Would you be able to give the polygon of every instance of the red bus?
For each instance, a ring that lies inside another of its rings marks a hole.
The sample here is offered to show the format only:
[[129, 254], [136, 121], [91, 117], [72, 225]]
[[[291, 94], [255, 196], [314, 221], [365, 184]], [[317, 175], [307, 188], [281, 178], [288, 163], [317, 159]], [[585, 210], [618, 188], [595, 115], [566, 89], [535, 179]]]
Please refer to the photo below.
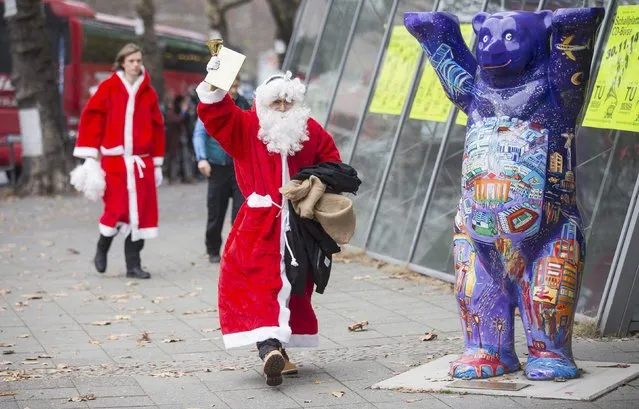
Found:
[[[74, 140], [81, 111], [93, 88], [110, 75], [114, 57], [125, 43], [139, 41], [135, 31], [135, 20], [98, 13], [84, 2], [67, 0], [43, 0], [47, 27], [51, 38], [65, 123], [69, 138]], [[186, 95], [202, 80], [210, 54], [206, 45], [206, 37], [199, 33], [160, 25], [156, 25], [156, 31], [164, 62], [165, 95]], [[18, 173], [21, 166], [20, 128], [14, 89], [10, 81], [12, 68], [7, 25], [4, 15], [4, 0], [0, 0], [0, 169], [11, 168], [11, 155]]]

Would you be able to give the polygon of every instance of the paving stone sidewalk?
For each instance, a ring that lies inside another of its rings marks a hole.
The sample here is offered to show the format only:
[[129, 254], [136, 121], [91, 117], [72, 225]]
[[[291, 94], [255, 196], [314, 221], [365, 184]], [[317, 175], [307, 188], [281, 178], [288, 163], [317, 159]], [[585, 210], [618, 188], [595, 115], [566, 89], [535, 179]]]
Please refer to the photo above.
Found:
[[[635, 408], [639, 399], [639, 380], [635, 380], [591, 403], [445, 394], [415, 394], [369, 389], [373, 384], [448, 353], [460, 353], [463, 344], [450, 285], [417, 275], [408, 276], [354, 262], [336, 264], [326, 294], [313, 296], [320, 322], [321, 348], [288, 351], [301, 368], [297, 376], [286, 378], [282, 387], [268, 388], [260, 374], [260, 363], [254, 348], [223, 350], [217, 312], [217, 267], [208, 263], [203, 247], [206, 184], [162, 186], [160, 187], [160, 238], [148, 241], [142, 254], [144, 266], [154, 274], [150, 281], [135, 281], [124, 278], [123, 239], [118, 237], [112, 245], [107, 273], [99, 276], [90, 264], [97, 238], [96, 222], [101, 206], [78, 197], [6, 199], [0, 201], [0, 409], [111, 408], [177, 409], [198, 408], [381, 408]], [[620, 340], [575, 340], [574, 348], [577, 359], [639, 363], [639, 338]], [[348, 324], [368, 320], [367, 331], [348, 332]], [[421, 339], [425, 332], [437, 333], [437, 339], [425, 342]], [[520, 333], [518, 351], [526, 352]]]

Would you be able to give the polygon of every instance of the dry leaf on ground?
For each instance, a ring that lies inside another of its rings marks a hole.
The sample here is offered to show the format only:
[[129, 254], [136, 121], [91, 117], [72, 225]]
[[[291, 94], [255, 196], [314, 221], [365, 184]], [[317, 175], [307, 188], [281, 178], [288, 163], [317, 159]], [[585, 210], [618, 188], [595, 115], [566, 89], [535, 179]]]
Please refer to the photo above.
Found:
[[92, 325], [97, 326], [106, 326], [111, 325], [111, 322], [109, 321], [96, 321], [92, 322]]
[[162, 343], [175, 343], [184, 341], [183, 339], [175, 338], [174, 338], [163, 339]]
[[77, 255], [81, 253], [77, 250], [73, 248], [68, 248], [67, 250], [70, 254], [74, 254]]
[[331, 396], [332, 395], [335, 397], [340, 398], [344, 396], [345, 392], [341, 391], [333, 391], [335, 392], [331, 392]]
[[437, 334], [429, 332], [427, 333], [425, 333], [424, 336], [422, 336], [421, 340], [424, 341], [431, 341], [436, 339], [437, 338]]
[[220, 371], [234, 371], [238, 368], [230, 366], [228, 366], [220, 368]]
[[43, 354], [39, 355], [38, 354], [38, 358], [43, 359], [51, 359], [52, 357], [51, 355]]
[[15, 346], [15, 344], [9, 343], [0, 343], [0, 347], [11, 347]]
[[184, 372], [176, 371], [167, 371], [169, 372], [164, 372], [156, 374], [153, 374], [152, 377], [167, 378], [175, 378], [182, 377], [186, 375]]
[[143, 331], [139, 338], [137, 340], [137, 345], [142, 345], [151, 342], [151, 339], [149, 334], [147, 331]]
[[365, 331], [369, 323], [368, 321], [362, 321], [350, 325], [348, 326], [348, 330], [352, 332], [359, 331]]
[[78, 402], [91, 401], [96, 400], [96, 396], [92, 394], [87, 394], [89, 395], [84, 395], [70, 398], [69, 397], [68, 402]]
[[2, 353], [2, 355], [11, 355], [15, 353], [15, 351], [13, 350], [3, 350]]
[[20, 334], [22, 335], [18, 335], [17, 338], [26, 339], [24, 338], [29, 338], [30, 335], [26, 334]]
[[29, 306], [29, 302], [27, 301], [19, 301], [15, 303], [15, 306], [18, 307], [24, 307]]
[[88, 342], [94, 345], [99, 345], [102, 343], [98, 340], [96, 339], [92, 339]]
[[0, 289], [0, 296], [4, 296], [10, 294], [11, 292], [12, 291], [7, 289], [1, 288]]
[[119, 320], [121, 321], [126, 320], [130, 320], [131, 318], [131, 316], [127, 315], [117, 315], [115, 318], [115, 320]]
[[3, 391], [5, 392], [0, 391], [0, 397], [7, 396], [15, 396], [16, 394], [16, 392], [10, 391]]

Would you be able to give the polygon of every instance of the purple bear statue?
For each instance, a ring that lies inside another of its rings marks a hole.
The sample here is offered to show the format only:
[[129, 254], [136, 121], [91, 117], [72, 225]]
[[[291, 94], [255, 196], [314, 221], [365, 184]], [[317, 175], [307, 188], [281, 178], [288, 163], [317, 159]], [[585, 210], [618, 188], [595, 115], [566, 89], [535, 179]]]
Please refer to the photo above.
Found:
[[575, 127], [585, 99], [596, 32], [604, 14], [600, 7], [533, 12], [478, 13], [471, 22], [477, 37], [476, 59], [465, 44], [455, 15], [444, 12], [405, 13], [404, 23], [409, 32], [419, 41], [450, 100], [469, 116], [462, 167], [461, 193], [454, 224], [454, 259], [456, 274], [455, 290], [465, 342], [465, 352], [450, 367], [451, 376], [463, 379], [492, 377], [520, 370], [520, 364], [514, 348], [515, 307], [520, 311], [529, 350], [524, 374], [532, 381], [579, 377], [579, 371], [573, 359], [571, 343], [573, 323], [584, 266], [585, 244], [575, 190]]

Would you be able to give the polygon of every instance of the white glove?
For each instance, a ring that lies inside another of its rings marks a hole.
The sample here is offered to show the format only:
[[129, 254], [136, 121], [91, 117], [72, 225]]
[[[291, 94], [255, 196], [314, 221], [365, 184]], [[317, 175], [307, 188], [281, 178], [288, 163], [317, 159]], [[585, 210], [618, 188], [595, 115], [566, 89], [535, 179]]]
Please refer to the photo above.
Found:
[[220, 63], [221, 60], [220, 60], [219, 56], [212, 56], [208, 63], [206, 68], [208, 72], [209, 71], [214, 71], [218, 69], [219, 69]]
[[162, 168], [160, 167], [155, 167], [154, 172], [155, 181], [156, 187], [158, 187], [162, 184], [163, 178]]

